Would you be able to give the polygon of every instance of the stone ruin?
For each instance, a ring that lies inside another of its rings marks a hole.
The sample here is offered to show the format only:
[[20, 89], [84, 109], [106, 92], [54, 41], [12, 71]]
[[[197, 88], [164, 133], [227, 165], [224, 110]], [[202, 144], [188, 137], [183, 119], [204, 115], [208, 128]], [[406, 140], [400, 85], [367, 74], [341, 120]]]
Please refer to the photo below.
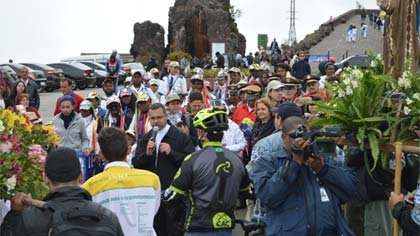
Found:
[[[239, 52], [243, 55], [245, 54], [246, 40], [244, 36], [238, 32], [237, 26], [230, 12], [230, 0], [176, 0], [174, 6], [169, 9], [168, 42], [168, 47], [165, 52], [183, 51], [199, 58], [209, 55], [215, 57], [211, 54], [211, 43], [225, 43], [225, 53], [233, 55]], [[136, 61], [147, 62], [150, 55], [154, 55], [157, 60], [161, 62], [164, 58], [164, 31], [162, 26], [147, 21], [140, 24], [136, 23], [134, 27], [135, 38], [130, 51]]]
[[157, 61], [162, 61], [164, 56], [164, 41], [165, 31], [163, 27], [159, 24], [146, 21], [142, 23], [134, 23], [134, 41], [131, 46], [130, 53], [133, 57], [134, 61], [146, 63], [151, 56], [157, 59]]

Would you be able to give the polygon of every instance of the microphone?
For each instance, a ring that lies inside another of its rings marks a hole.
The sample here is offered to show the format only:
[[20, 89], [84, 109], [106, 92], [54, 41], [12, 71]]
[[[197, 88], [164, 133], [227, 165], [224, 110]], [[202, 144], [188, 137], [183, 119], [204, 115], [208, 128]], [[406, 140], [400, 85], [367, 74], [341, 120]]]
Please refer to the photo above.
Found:
[[151, 138], [154, 142], [156, 139], [156, 137], [159, 130], [159, 127], [158, 126], [154, 126], [152, 129], [152, 138]]

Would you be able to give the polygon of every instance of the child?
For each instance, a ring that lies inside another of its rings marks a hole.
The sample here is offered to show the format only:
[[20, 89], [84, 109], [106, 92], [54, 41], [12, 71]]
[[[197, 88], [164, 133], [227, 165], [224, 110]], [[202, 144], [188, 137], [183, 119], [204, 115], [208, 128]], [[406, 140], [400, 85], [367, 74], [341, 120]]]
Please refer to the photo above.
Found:
[[129, 150], [127, 157], [127, 162], [132, 168], [132, 161], [131, 161], [135, 154], [137, 146], [136, 137], [136, 135], [134, 131], [132, 130], [127, 130], [126, 132], [126, 136], [128, 144], [128, 152]]

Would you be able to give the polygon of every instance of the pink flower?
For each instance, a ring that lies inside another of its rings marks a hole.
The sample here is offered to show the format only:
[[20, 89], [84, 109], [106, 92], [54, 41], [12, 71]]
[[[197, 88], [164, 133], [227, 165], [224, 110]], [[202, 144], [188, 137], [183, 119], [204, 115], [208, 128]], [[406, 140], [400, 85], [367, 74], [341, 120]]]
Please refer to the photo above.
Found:
[[13, 169], [16, 174], [20, 174], [19, 173], [21, 169], [21, 164], [20, 163], [16, 163], [14, 164], [13, 165]]
[[10, 153], [13, 149], [13, 146], [11, 142], [7, 141], [0, 144], [0, 152], [6, 153]]
[[41, 146], [37, 144], [34, 144], [28, 147], [28, 158], [35, 161], [39, 162], [44, 163], [46, 159], [46, 155], [47, 155], [45, 151]]

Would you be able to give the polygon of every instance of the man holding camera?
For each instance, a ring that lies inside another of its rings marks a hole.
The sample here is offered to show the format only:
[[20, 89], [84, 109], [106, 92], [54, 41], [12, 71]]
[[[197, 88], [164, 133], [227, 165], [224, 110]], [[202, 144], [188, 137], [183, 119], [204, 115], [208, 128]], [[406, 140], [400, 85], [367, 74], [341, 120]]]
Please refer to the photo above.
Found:
[[353, 235], [344, 218], [340, 205], [349, 200], [356, 190], [357, 178], [352, 171], [335, 165], [332, 160], [312, 153], [305, 153], [306, 147], [310, 144], [310, 140], [306, 140], [302, 138], [292, 138], [287, 134], [300, 127], [307, 127], [307, 122], [301, 117], [288, 117], [282, 125], [283, 131], [281, 135], [287, 155], [275, 157], [271, 156], [262, 156], [256, 160], [254, 172], [254, 181], [256, 194], [265, 209], [265, 215], [262, 219], [266, 225], [265, 231], [267, 235], [320, 235], [324, 236]]

